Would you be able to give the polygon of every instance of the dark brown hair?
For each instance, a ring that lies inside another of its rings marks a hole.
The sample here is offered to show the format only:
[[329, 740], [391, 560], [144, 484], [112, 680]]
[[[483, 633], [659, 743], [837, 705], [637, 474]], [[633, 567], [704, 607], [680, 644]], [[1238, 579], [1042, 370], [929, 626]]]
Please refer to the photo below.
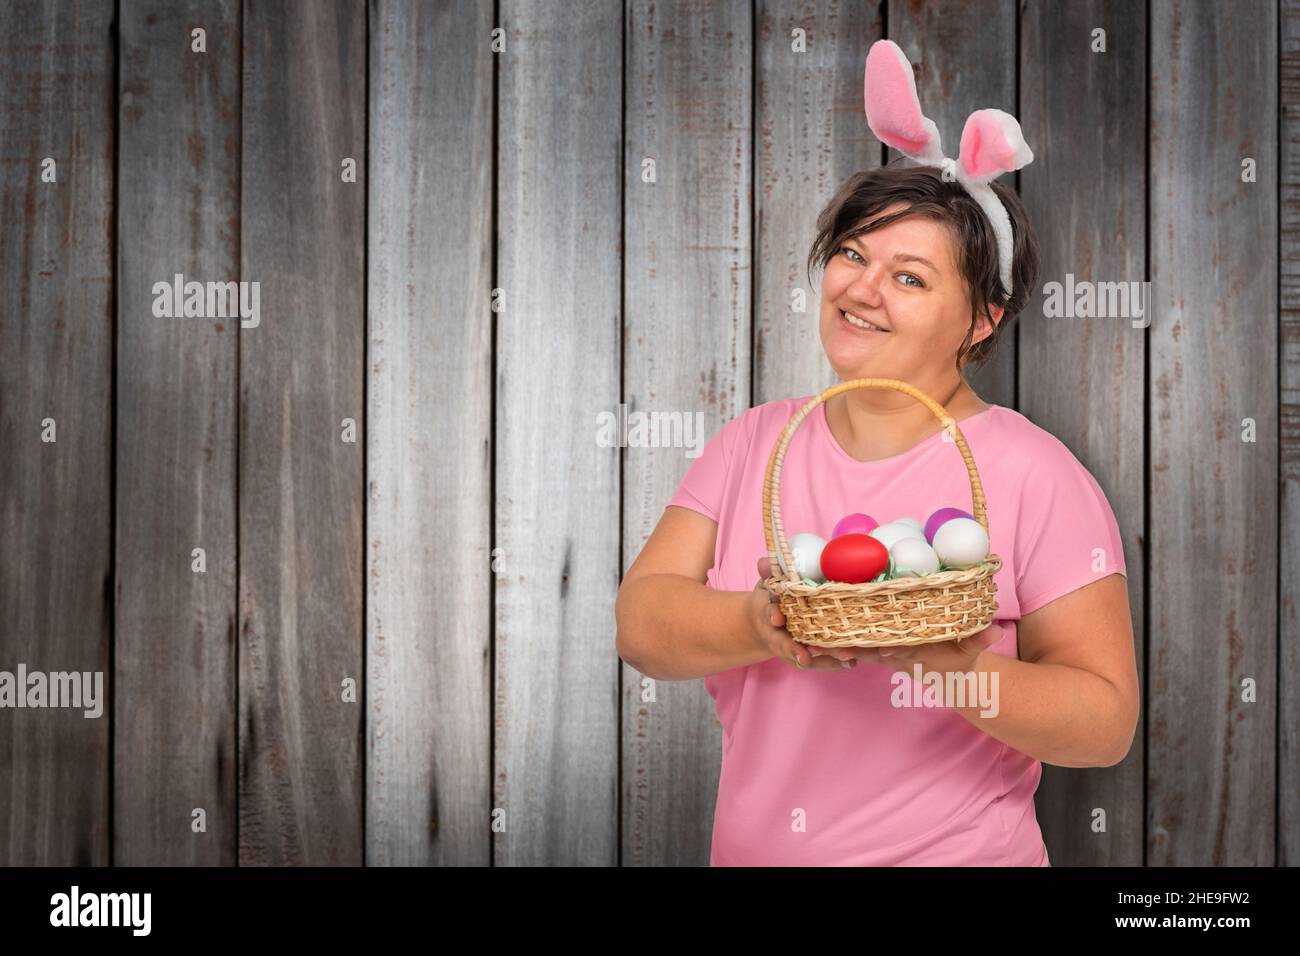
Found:
[[[943, 180], [939, 166], [902, 165], [899, 158], [889, 165], [856, 173], [845, 182], [819, 215], [808, 263], [809, 281], [814, 267], [824, 269], [845, 241], [908, 216], [922, 215], [947, 225], [956, 243], [956, 264], [964, 280], [972, 307], [971, 324], [955, 361], [959, 372], [968, 361], [978, 368], [988, 360], [1002, 335], [1028, 302], [1039, 268], [1038, 244], [1017, 193], [997, 181], [991, 186], [1008, 211], [1013, 233], [1012, 294], [1009, 299], [1001, 283], [996, 239], [986, 214], [959, 182]], [[1005, 312], [992, 334], [977, 344], [970, 345], [978, 318], [991, 305], [1003, 305]], [[877, 218], [882, 211], [901, 202], [908, 207], [890, 216]]]

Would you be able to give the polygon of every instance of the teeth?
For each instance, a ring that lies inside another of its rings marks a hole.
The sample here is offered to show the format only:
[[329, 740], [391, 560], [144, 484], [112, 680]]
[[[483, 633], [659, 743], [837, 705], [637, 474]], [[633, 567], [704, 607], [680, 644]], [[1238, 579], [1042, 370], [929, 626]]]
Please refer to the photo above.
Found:
[[843, 312], [844, 318], [852, 325], [867, 330], [878, 331], [882, 332], [886, 330], [880, 328], [865, 320], [859, 318], [851, 313]]

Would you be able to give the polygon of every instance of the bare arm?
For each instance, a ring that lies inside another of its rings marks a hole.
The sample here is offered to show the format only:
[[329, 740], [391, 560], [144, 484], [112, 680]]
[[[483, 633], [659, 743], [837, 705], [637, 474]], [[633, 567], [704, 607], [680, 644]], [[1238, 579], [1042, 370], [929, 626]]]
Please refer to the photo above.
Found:
[[878, 659], [909, 675], [918, 661], [924, 673], [969, 669], [976, 673], [997, 674], [997, 713], [982, 717], [980, 705], [955, 707], [969, 722], [1004, 743], [1043, 762], [1066, 767], [1112, 766], [1124, 759], [1132, 745], [1139, 714], [1139, 690], [1133, 632], [1125, 577], [1115, 573], [1078, 589], [1023, 617], [1016, 626], [1020, 660], [984, 650], [967, 660], [950, 643], [895, 650]]
[[779, 656], [793, 664], [797, 659], [804, 668], [841, 669], [841, 662], [835, 655], [810, 653], [810, 649], [793, 641], [783, 627], [784, 618], [767, 597], [755, 572], [756, 587], [751, 591], [718, 591], [705, 584], [715, 551], [717, 524], [706, 516], [686, 508], [671, 506], [666, 511], [622, 581], [616, 600], [617, 654], [640, 673], [659, 680], [690, 680]]
[[1140, 699], [1134, 640], [1126, 578], [1114, 573], [1066, 595], [1022, 618], [1016, 627], [1021, 661], [1001, 658], [1008, 665], [1002, 693], [1004, 716], [993, 734], [1005, 742], [1048, 763], [1070, 767], [1114, 765], [1124, 759], [1131, 747], [1139, 717]]

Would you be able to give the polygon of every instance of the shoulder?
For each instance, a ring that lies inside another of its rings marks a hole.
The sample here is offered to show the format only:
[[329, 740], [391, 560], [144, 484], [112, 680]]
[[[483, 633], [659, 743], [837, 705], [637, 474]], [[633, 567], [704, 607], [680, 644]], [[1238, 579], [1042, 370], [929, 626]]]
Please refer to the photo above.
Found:
[[1036, 514], [1059, 521], [1066, 512], [1077, 518], [1094, 519], [1111, 513], [1108, 498], [1101, 484], [1080, 458], [1059, 438], [1013, 409], [996, 406], [987, 429], [981, 433], [979, 446], [970, 441], [982, 475], [987, 475], [986, 486], [1018, 499], [1021, 516]]
[[1002, 535], [999, 551], [1008, 561], [1006, 573], [1015, 586], [1017, 617], [1028, 615], [1061, 596], [1111, 573], [1126, 574], [1123, 537], [1107, 495], [1093, 474], [1063, 441], [1015, 410], [996, 405], [989, 428], [970, 440], [989, 496], [991, 512], [995, 507], [998, 520], [993, 533]]
[[770, 449], [771, 444], [795, 413], [815, 396], [808, 396], [779, 399], [756, 405], [739, 413], [720, 430], [730, 451], [742, 451], [747, 448], [756, 446]]
[[1086, 470], [1071, 449], [1055, 435], [1035, 423], [1015, 409], [997, 405], [989, 410], [987, 427], [980, 433], [980, 444], [1001, 472], [1024, 475], [1047, 475], [1060, 470]]

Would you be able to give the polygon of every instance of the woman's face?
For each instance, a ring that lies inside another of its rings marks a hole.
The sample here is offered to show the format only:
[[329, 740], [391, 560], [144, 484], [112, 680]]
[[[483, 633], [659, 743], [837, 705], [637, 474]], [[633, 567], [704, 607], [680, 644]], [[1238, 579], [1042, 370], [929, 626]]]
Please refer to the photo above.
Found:
[[[970, 323], [970, 301], [956, 263], [955, 239], [944, 224], [915, 214], [845, 242], [832, 256], [824, 272], [819, 326], [823, 347], [839, 378], [890, 377], [916, 384], [940, 382], [955, 371], [955, 360]], [[981, 320], [971, 341], [979, 342], [993, 330], [986, 318]], [[900, 204], [886, 209], [882, 216], [905, 208]], [[882, 330], [863, 329], [864, 322]]]

